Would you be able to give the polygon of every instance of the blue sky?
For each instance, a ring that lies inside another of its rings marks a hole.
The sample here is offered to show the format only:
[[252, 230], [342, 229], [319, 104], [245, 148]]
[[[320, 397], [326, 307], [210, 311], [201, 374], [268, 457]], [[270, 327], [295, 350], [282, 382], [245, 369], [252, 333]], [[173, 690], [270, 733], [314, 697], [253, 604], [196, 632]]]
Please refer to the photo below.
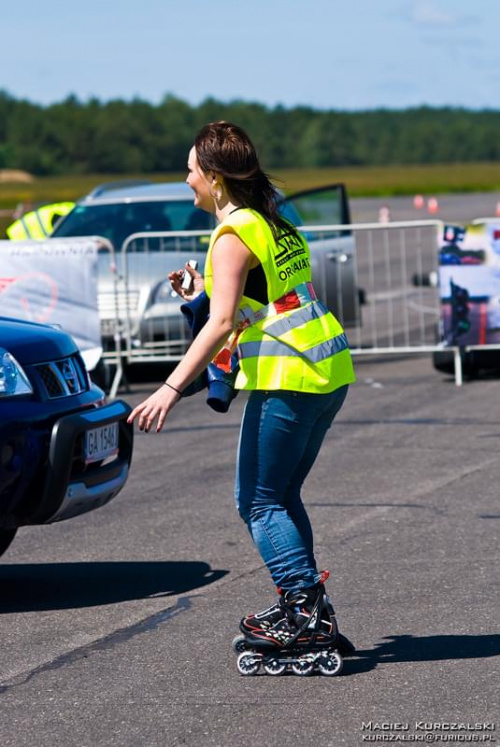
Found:
[[288, 107], [301, 104], [321, 109], [369, 109], [377, 107], [402, 108], [419, 104], [464, 106], [470, 108], [500, 108], [499, 0], [234, 0], [30, 0], [1, 2], [0, 87], [13, 95], [45, 104], [61, 100], [73, 92], [83, 101], [94, 95], [102, 100], [139, 97], [157, 104], [169, 92], [195, 105], [210, 95], [223, 101], [238, 99]]

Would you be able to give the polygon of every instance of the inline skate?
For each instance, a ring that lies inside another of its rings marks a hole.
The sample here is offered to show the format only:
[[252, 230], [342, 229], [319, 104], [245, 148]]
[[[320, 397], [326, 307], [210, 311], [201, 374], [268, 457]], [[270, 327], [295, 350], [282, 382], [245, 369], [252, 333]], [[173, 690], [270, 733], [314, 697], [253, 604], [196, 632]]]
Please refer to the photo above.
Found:
[[326, 571], [317, 585], [304, 590], [280, 592], [278, 603], [260, 613], [244, 617], [239, 625], [243, 635], [234, 638], [233, 647], [238, 656], [237, 667], [241, 675], [255, 675], [262, 667], [268, 675], [280, 675], [288, 671], [300, 676], [310, 675], [314, 672], [328, 676], [338, 675], [342, 671], [343, 662], [341, 648], [345, 650], [346, 655], [354, 653], [354, 646], [338, 632], [334, 614], [325, 592], [323, 581], [328, 575]]

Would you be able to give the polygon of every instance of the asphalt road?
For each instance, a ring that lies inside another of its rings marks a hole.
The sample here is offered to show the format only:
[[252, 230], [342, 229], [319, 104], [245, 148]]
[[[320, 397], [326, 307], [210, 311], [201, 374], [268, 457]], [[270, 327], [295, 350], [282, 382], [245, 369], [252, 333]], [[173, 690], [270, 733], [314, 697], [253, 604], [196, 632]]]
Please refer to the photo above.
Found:
[[[500, 424], [498, 414], [500, 382], [494, 379], [472, 382], [460, 389], [433, 371], [428, 358], [357, 363], [358, 381], [326, 442], [304, 494], [316, 531], [317, 558], [333, 573], [329, 584], [342, 628], [359, 646], [358, 657], [346, 661], [343, 675], [337, 678], [239, 677], [230, 645], [241, 614], [263, 607], [273, 597], [268, 575], [237, 516], [232, 501], [233, 464], [243, 396], [236, 400], [227, 416], [213, 415], [201, 397], [185, 401], [174, 411], [163, 434], [137, 434], [132, 477], [122, 493], [110, 506], [65, 524], [22, 530], [0, 567], [2, 655], [0, 709], [2, 746], [11, 746], [186, 745], [362, 745], [367, 723], [408, 723], [413, 734], [415, 721], [489, 723], [498, 712], [499, 598], [498, 570], [500, 513], [498, 504]], [[126, 399], [137, 403], [152, 387], [136, 384]]]
[[[244, 395], [238, 396], [227, 415], [212, 414], [202, 395], [183, 401], [173, 412], [162, 435], [137, 433], [132, 471], [127, 487], [109, 506], [64, 524], [22, 529], [0, 565], [0, 632], [3, 646], [0, 667], [0, 735], [2, 747], [128, 747], [341, 745], [356, 746], [371, 741], [500, 741], [498, 695], [500, 640], [499, 561], [500, 379], [484, 377], [457, 389], [452, 380], [433, 371], [429, 357], [356, 360], [358, 380], [325, 443], [303, 493], [314, 526], [318, 561], [332, 572], [328, 585], [342, 630], [358, 644], [357, 657], [346, 660], [341, 677], [240, 677], [231, 645], [241, 615], [274, 601], [271, 581], [234, 508], [232, 494], [235, 453]], [[120, 395], [134, 405], [157, 385], [138, 382]]]

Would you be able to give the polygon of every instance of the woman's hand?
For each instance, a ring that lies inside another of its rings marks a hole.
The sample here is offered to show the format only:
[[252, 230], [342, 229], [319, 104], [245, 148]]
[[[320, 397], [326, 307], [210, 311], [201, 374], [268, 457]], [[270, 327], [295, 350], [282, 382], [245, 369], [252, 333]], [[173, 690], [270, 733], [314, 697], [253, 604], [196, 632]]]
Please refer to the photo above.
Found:
[[161, 431], [167, 415], [181, 397], [181, 394], [169, 385], [165, 383], [160, 388], [144, 401], [136, 407], [128, 417], [127, 422], [132, 423], [137, 416], [139, 429], [148, 433], [157, 417], [158, 419], [156, 430], [157, 433]]
[[[191, 301], [203, 292], [205, 286], [203, 276], [198, 271], [193, 269], [187, 262], [184, 269], [184, 270], [175, 271], [168, 274], [168, 278], [171, 284], [172, 288], [180, 297], [186, 301]], [[185, 273], [188, 273], [192, 279], [191, 287], [186, 291], [182, 286], [182, 281]]]

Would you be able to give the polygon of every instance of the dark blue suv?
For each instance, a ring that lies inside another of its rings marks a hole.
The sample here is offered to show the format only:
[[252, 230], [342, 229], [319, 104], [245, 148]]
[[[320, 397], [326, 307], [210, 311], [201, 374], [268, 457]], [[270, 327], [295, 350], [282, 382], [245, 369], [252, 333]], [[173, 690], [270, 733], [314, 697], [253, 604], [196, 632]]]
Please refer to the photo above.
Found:
[[127, 480], [133, 450], [133, 429], [125, 422], [131, 407], [119, 400], [106, 404], [103, 391], [91, 382], [76, 344], [68, 334], [50, 326], [0, 317], [0, 555], [7, 549], [19, 528], [24, 525], [47, 524], [76, 516], [105, 504], [120, 492]]

